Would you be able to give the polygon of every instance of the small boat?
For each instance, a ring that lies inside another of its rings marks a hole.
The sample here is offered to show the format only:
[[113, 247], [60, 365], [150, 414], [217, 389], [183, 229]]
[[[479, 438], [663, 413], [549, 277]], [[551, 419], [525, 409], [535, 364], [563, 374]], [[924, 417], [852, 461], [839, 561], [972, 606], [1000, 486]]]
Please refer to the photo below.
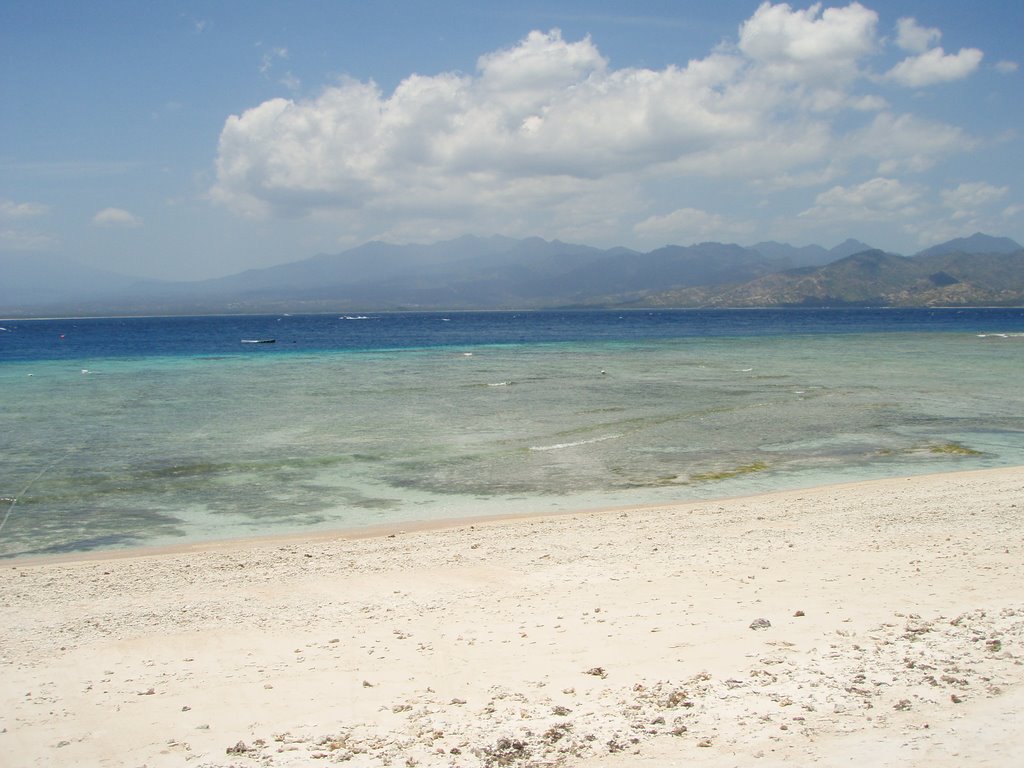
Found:
[[240, 343], [247, 344], [268, 344], [275, 343], [276, 339], [271, 338], [269, 339], [242, 339]]

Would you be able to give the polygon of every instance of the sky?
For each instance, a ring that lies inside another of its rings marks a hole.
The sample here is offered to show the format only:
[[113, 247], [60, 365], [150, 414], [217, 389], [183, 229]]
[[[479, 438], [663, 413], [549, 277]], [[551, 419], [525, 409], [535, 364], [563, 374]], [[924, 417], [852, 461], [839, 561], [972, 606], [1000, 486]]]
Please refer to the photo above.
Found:
[[866, 0], [865, 4], [576, 0], [351, 2], [347, 0], [178, 2], [7, 0], [0, 5], [0, 253], [58, 254], [91, 266], [132, 275], [175, 280], [204, 279], [340, 251], [371, 240], [427, 243], [466, 235], [536, 236], [602, 247], [622, 245], [640, 250], [710, 241], [752, 244], [765, 240], [832, 246], [850, 237], [902, 255], [978, 230], [1024, 242], [1024, 48], [1024, 4], [1019, 0]]

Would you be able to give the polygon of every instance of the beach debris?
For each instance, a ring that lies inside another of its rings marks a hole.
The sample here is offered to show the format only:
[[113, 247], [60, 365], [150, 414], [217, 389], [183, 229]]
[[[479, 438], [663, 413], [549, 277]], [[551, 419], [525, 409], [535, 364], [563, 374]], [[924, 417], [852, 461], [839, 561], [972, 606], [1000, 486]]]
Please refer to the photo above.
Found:
[[542, 738], [547, 744], [552, 745], [568, 735], [572, 731], [573, 725], [568, 722], [563, 722], [552, 726], [544, 733]]
[[[314, 759], [327, 757], [329, 753], [339, 753], [332, 756], [336, 762], [346, 762], [356, 755], [350, 744], [351, 734], [342, 734], [324, 736], [316, 741], [316, 746], [322, 749], [326, 749], [328, 753], [318, 752], [313, 754]], [[301, 743], [302, 739], [290, 738], [290, 734], [284, 734], [274, 739], [280, 742], [294, 742]]]
[[626, 749], [626, 745], [620, 742], [617, 739], [613, 738], [607, 742], [606, 746], [608, 747], [609, 753], [614, 753], [622, 751]]
[[804, 617], [806, 613], [802, 610], [798, 610], [794, 612], [793, 616], [796, 617]]
[[485, 768], [497, 768], [501, 766], [509, 766], [524, 762], [529, 759], [531, 753], [528, 746], [527, 742], [519, 739], [500, 738], [491, 746], [483, 747], [477, 755], [482, 758]]
[[907, 621], [903, 638], [912, 640], [932, 631], [933, 631], [933, 623], [928, 621], [923, 621], [919, 615], [915, 614], [910, 614]]
[[607, 672], [603, 667], [597, 666], [586, 670], [585, 674], [586, 674], [602, 678], [603, 679], [607, 677]]
[[230, 746], [226, 748], [226, 754], [237, 754], [242, 755], [256, 750], [247, 746], [244, 741], [239, 740], [234, 746]]
[[658, 701], [659, 706], [666, 709], [675, 708], [681, 706], [689, 708], [693, 706], [693, 702], [689, 701], [689, 696], [686, 690], [682, 689], [675, 689], [668, 692], [666, 696], [662, 697]]
[[769, 620], [764, 618], [757, 618], [749, 624], [749, 628], [753, 630], [760, 630], [769, 628], [772, 626]]

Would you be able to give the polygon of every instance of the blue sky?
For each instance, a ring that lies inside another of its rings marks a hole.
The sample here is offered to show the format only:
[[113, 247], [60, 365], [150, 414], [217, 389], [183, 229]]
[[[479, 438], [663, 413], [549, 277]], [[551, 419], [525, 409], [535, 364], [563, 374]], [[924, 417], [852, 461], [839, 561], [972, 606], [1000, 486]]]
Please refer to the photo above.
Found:
[[895, 0], [831, 5], [681, 2], [449, 2], [65, 2], [8, 0], [0, 6], [0, 252], [59, 253], [83, 263], [124, 273], [172, 279], [211, 277], [346, 249], [366, 241], [429, 242], [466, 234], [528, 236], [648, 250], [667, 243], [782, 241], [830, 246], [850, 236], [901, 254], [979, 230], [1024, 241], [1023, 3]]

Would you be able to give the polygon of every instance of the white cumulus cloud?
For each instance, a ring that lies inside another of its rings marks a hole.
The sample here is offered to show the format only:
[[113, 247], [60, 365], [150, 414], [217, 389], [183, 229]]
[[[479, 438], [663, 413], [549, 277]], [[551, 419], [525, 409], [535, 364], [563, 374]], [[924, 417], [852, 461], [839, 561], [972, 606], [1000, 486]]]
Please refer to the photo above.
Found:
[[93, 216], [92, 223], [97, 226], [108, 227], [136, 227], [142, 224], [141, 219], [128, 211], [120, 208], [109, 207], [99, 211]]
[[938, 44], [942, 37], [940, 29], [923, 27], [912, 17], [898, 19], [896, 43], [901, 49], [916, 54], [902, 60], [886, 73], [885, 78], [907, 87], [921, 87], [963, 79], [977, 70], [983, 57], [983, 52], [975, 48], [965, 48], [954, 54], [947, 54]]
[[822, 11], [820, 2], [804, 10], [793, 10], [789, 5], [764, 2], [750, 19], [741, 26], [739, 47], [746, 55], [784, 77], [802, 80], [850, 79], [857, 75], [861, 59], [874, 51], [877, 46], [876, 29], [878, 18], [875, 12], [855, 2], [844, 8], [834, 7]]
[[921, 87], [964, 79], [978, 69], [983, 56], [983, 52], [975, 48], [965, 48], [954, 54], [948, 54], [939, 46], [918, 55], [906, 58], [893, 67], [886, 75], [887, 79], [909, 87]]
[[[972, 140], [956, 127], [891, 111], [869, 66], [886, 42], [877, 34], [878, 14], [856, 2], [843, 7], [797, 9], [765, 1], [739, 28], [737, 39], [687, 63], [656, 69], [612, 66], [592, 39], [568, 40], [557, 30], [531, 32], [513, 46], [481, 54], [473, 71], [410, 75], [388, 93], [373, 82], [342, 79], [307, 99], [273, 98], [226, 119], [219, 140], [211, 199], [247, 216], [313, 217], [319, 223], [329, 222], [347, 239], [416, 237], [416, 233], [500, 232], [560, 236], [577, 231], [630, 230], [639, 235], [681, 224], [708, 231], [735, 231], [712, 217], [701, 222], [685, 204], [660, 219], [651, 212], [673, 208], [658, 198], [666, 186], [740, 180], [751, 190], [789, 189], [831, 182], [860, 161], [874, 162], [879, 177], [926, 169], [946, 155], [970, 148]], [[921, 82], [952, 78], [960, 58], [931, 48], [918, 56], [891, 79]], [[939, 39], [934, 32], [907, 21], [900, 45], [926, 47]]]
[[941, 38], [941, 31], [935, 28], [928, 28], [920, 26], [914, 18], [900, 18], [897, 23], [897, 35], [896, 42], [898, 46], [904, 50], [916, 53], [923, 53], [933, 46], [938, 44]]
[[620, 173], [641, 173], [712, 147], [761, 138], [766, 104], [753, 103], [726, 92], [736, 81], [744, 62], [734, 57], [716, 55], [682, 69], [670, 67], [662, 71], [627, 69], [610, 71], [591, 40], [568, 42], [558, 32], [532, 33], [516, 47], [480, 57], [476, 77], [455, 73], [408, 77], [389, 95], [373, 83], [345, 80], [307, 101], [273, 99], [227, 120], [220, 138], [214, 198], [248, 213], [296, 214], [323, 207], [364, 208], [379, 204], [402, 209], [461, 204], [472, 207], [500, 197], [511, 182], [547, 179], [555, 196], [564, 186], [557, 178], [593, 181]]

